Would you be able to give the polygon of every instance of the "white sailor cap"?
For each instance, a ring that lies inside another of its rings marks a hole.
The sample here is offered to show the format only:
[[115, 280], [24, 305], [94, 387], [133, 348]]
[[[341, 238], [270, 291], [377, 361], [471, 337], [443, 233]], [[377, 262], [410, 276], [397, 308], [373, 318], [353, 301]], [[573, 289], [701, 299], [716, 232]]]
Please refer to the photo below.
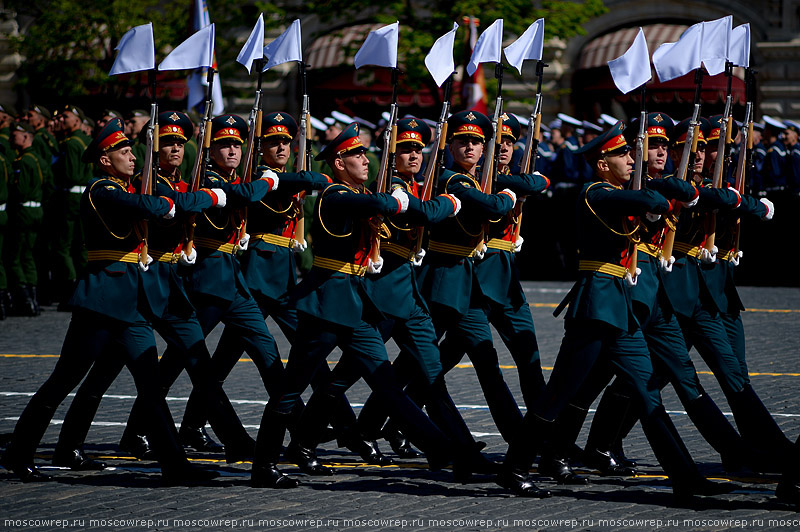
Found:
[[549, 128], [552, 129], [560, 129], [562, 126], [562, 121], [559, 119], [555, 119], [549, 123]]
[[310, 116], [310, 120], [312, 127], [313, 127], [317, 130], [324, 131], [328, 127], [326, 123], [321, 120], [318, 119], [313, 116]]
[[578, 127], [582, 126], [582, 121], [575, 118], [564, 113], [558, 113], [557, 116], [562, 122]]
[[513, 114], [516, 118], [522, 127], [528, 127], [530, 126], [530, 122], [529, 117], [524, 117], [515, 113], [510, 113]]
[[363, 118], [356, 116], [354, 118], [353, 116], [353, 121], [358, 123], [362, 125], [363, 127], [374, 131], [377, 127], [376, 124], [373, 123]]
[[601, 121], [610, 126], [612, 126], [618, 122], [619, 120], [616, 118], [612, 116], [605, 113], [601, 113]]
[[591, 122], [587, 121], [583, 121], [582, 124], [584, 131], [599, 133], [602, 133], [603, 129], [599, 126]]
[[763, 120], [767, 126], [773, 127], [773, 128], [781, 130], [785, 129], [786, 125], [782, 122], [778, 120], [767, 115], [763, 115]]

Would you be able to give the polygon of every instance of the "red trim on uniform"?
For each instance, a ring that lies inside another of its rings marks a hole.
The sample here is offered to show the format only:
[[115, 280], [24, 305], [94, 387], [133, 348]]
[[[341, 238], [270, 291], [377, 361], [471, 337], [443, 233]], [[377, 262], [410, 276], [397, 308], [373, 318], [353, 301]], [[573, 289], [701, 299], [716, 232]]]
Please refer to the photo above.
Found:
[[485, 136], [483, 130], [478, 126], [474, 124], [466, 123], [458, 127], [452, 134], [452, 136], [468, 135], [473, 136], [479, 137], [480, 139], [485, 140]]
[[107, 137], [100, 142], [99, 141], [98, 148], [101, 151], [105, 151], [113, 147], [122, 142], [129, 140], [127, 136], [121, 131], [115, 131]]
[[457, 207], [457, 205], [455, 199], [452, 195], [448, 194], [442, 194], [441, 196], [446, 198], [452, 203], [453, 207], [453, 212], [455, 212]]
[[516, 202], [515, 197], [510, 193], [504, 190], [504, 191], [499, 192], [498, 195], [505, 195], [512, 199], [515, 203]]
[[334, 150], [337, 155], [359, 148], [365, 148], [361, 140], [360, 136], [357, 135], [348, 139], [347, 139], [337, 146], [335, 150]]
[[274, 186], [274, 180], [271, 178], [267, 177], [263, 177], [259, 179], [262, 180], [266, 181], [269, 185], [269, 191], [273, 191], [272, 190]]
[[718, 140], [720, 136], [721, 129], [722, 128], [718, 127], [711, 130], [706, 140], [709, 141]]
[[[677, 144], [686, 142], [686, 138], [688, 134], [688, 130], [678, 137], [678, 139], [674, 142]], [[702, 132], [702, 130], [698, 129], [698, 142], [706, 142], [706, 140]]]
[[217, 195], [212, 190], [203, 188], [199, 190], [206, 193], [212, 198], [212, 206], [216, 206], [218, 203], [219, 199]]
[[283, 125], [274, 125], [269, 127], [261, 133], [264, 138], [278, 135], [287, 137], [291, 140], [293, 138], [289, 131], [287, 127]]
[[647, 132], [648, 136], [653, 137], [659, 137], [664, 139], [669, 140], [666, 133], [666, 129], [662, 126], [651, 126], [647, 128]]
[[611, 151], [621, 148], [627, 144], [625, 137], [621, 134], [604, 143], [601, 148], [601, 153], [604, 154]]
[[742, 199], [741, 196], [740, 192], [734, 187], [729, 184], [728, 187], [729, 190], [736, 194], [738, 200], [736, 206], [733, 208], [738, 208], [741, 204]]
[[541, 174], [538, 174], [546, 181], [546, 185], [545, 189], [549, 188], [551, 184], [551, 181], [545, 176]]
[[159, 196], [163, 199], [166, 200], [169, 204], [169, 211], [171, 211], [175, 204], [173, 200], [168, 197], [164, 196]]
[[233, 127], [226, 127], [222, 128], [215, 133], [211, 140], [214, 141], [218, 141], [224, 139], [235, 139], [241, 142], [244, 142], [242, 138], [238, 129]]
[[415, 131], [405, 131], [397, 135], [396, 143], [410, 142], [414, 142], [419, 144], [424, 147], [426, 145], [422, 140], [422, 136], [419, 132]]
[[164, 126], [160, 127], [159, 132], [159, 137], [164, 136], [175, 136], [181, 138], [186, 142], [187, 138], [184, 133], [183, 129], [176, 125], [169, 124]]
[[399, 214], [402, 209], [402, 205], [399, 199], [395, 197], [393, 197], [397, 202], [398, 203], [398, 207], [395, 213], [393, 214]]

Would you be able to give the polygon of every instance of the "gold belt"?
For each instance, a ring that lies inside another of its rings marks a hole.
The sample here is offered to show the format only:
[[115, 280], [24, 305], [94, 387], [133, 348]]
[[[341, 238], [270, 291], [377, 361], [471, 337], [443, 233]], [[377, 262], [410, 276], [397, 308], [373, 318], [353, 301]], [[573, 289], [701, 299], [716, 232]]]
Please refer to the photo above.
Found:
[[661, 247], [657, 245], [648, 243], [639, 243], [637, 246], [637, 250], [641, 251], [653, 257], [658, 258], [661, 254]]
[[259, 240], [281, 247], [294, 248], [295, 244], [297, 241], [293, 238], [286, 237], [269, 233], [258, 233], [251, 235], [251, 239]]
[[398, 244], [387, 242], [381, 242], [380, 247], [381, 251], [386, 251], [401, 257], [407, 260], [412, 260], [414, 253], [411, 249], [405, 247]]
[[580, 260], [578, 269], [581, 271], [589, 271], [605, 273], [620, 278], [624, 278], [628, 270], [623, 266], [605, 262], [584, 260]]
[[172, 252], [164, 252], [152, 250], [149, 250], [148, 253], [154, 261], [174, 264], [177, 263], [180, 257], [180, 254], [176, 254]]
[[238, 250], [238, 245], [207, 238], [194, 238], [194, 244], [198, 247], [220, 251], [231, 254], [235, 254]]
[[139, 263], [139, 256], [138, 252], [128, 252], [112, 250], [90, 250], [88, 253], [88, 261], [109, 261], [131, 263]]
[[475, 248], [473, 247], [464, 246], [442, 243], [430, 240], [428, 248], [431, 251], [463, 257], [471, 257], [475, 255]]
[[700, 258], [701, 248], [700, 246], [693, 246], [685, 243], [679, 242], [675, 242], [673, 248], [674, 251], [677, 251], [698, 259]]
[[331, 259], [315, 256], [313, 262], [313, 266], [351, 275], [364, 276], [368, 267], [359, 265]]
[[494, 249], [502, 250], [513, 253], [515, 252], [516, 247], [515, 243], [505, 240], [495, 238], [491, 238], [486, 244], [487, 248]]

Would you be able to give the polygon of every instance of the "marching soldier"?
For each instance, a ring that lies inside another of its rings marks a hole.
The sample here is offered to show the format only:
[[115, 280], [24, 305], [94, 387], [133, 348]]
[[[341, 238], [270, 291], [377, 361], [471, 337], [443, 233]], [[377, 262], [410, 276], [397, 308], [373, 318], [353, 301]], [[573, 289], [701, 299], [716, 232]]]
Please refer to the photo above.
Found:
[[58, 143], [53, 135], [48, 130], [46, 126], [51, 117], [51, 113], [43, 106], [36, 104], [30, 106], [24, 118], [35, 129], [34, 150], [48, 165], [51, 165], [58, 155], [59, 151]]
[[7, 290], [8, 286], [3, 253], [5, 235], [7, 231], [8, 217], [7, 207], [8, 197], [8, 185], [13, 173], [13, 169], [10, 161], [6, 156], [4, 147], [0, 144], [0, 320], [4, 320], [11, 311], [11, 301]]
[[652, 368], [645, 339], [633, 313], [631, 300], [630, 239], [637, 230], [622, 222], [629, 216], [657, 216], [669, 211], [669, 201], [653, 190], [629, 191], [623, 189], [633, 170], [633, 160], [622, 132], [622, 122], [618, 123], [581, 149], [595, 169], [598, 180], [584, 186], [578, 206], [580, 227], [580, 277], [555, 314], [568, 305], [564, 339], [550, 379], [535, 408], [528, 410], [523, 427], [511, 444], [498, 483], [521, 496], [546, 497], [550, 492], [538, 488], [528, 477], [528, 471], [544, 436], [552, 433], [554, 420], [589, 378], [613, 371], [634, 390], [645, 433], [658, 460], [672, 481], [675, 495], [681, 498], [697, 494], [710, 495], [729, 491], [728, 487], [715, 484], [705, 479], [697, 469], [661, 402], [660, 394], [652, 379]]
[[[182, 250], [187, 214], [199, 212], [206, 208], [223, 208], [227, 199], [222, 188], [201, 189], [197, 192], [186, 193], [187, 185], [181, 178], [179, 170], [183, 157], [182, 146], [193, 127], [186, 114], [166, 110], [158, 115], [159, 131], [158, 174], [154, 181], [154, 194], [172, 199], [183, 215], [169, 220], [153, 220], [149, 223], [148, 240], [150, 262], [142, 279], [153, 310], [153, 326], [170, 347], [181, 353], [188, 373], [203, 398], [213, 428], [226, 444], [226, 458], [233, 462], [251, 456], [254, 442], [243, 427], [210, 367], [210, 356], [206, 347], [203, 333], [183, 287], [183, 282], [178, 273], [178, 262], [186, 257]], [[77, 469], [99, 469], [101, 464], [86, 458], [81, 449], [102, 396], [124, 366], [115, 358], [104, 358], [95, 363], [76, 395], [65, 418], [54, 455], [54, 463]], [[146, 435], [146, 413], [141, 402], [137, 398], [119, 447], [140, 458], [149, 458], [153, 455]], [[162, 394], [166, 397], [171, 383], [161, 383]], [[141, 173], [135, 180], [136, 189], [141, 190]]]
[[394, 215], [406, 211], [409, 205], [408, 195], [400, 189], [389, 193], [371, 194], [362, 187], [368, 176], [368, 160], [358, 134], [359, 124], [352, 123], [330, 142], [317, 158], [326, 159], [334, 174], [334, 182], [321, 193], [316, 204], [313, 229], [314, 267], [290, 295], [298, 311], [297, 340], [290, 353], [282, 394], [271, 397], [263, 415], [252, 472], [252, 487], [293, 488], [299, 483], [279, 471], [277, 465], [289, 417], [299, 397], [307, 387], [316, 368], [337, 345], [344, 352], [327, 385], [318, 387], [306, 407], [294, 434], [288, 459], [298, 464], [305, 473], [320, 475], [333, 474], [317, 460], [314, 449], [318, 435], [329, 419], [332, 409], [343, 393], [361, 375], [375, 392], [381, 395], [392, 415], [412, 441], [425, 451], [432, 466], [437, 468], [448, 462], [448, 441], [442, 433], [402, 391], [395, 381], [382, 339], [375, 324], [383, 318], [366, 291], [363, 276], [369, 270], [376, 272], [383, 261], [373, 262], [369, 258], [377, 236], [371, 218], [378, 215]]
[[63, 137], [60, 143], [60, 155], [53, 169], [55, 180], [54, 209], [53, 224], [58, 220], [56, 227], [52, 228], [53, 236], [52, 248], [53, 254], [53, 280], [57, 287], [59, 301], [63, 304], [70, 298], [78, 273], [82, 271], [86, 264], [80, 209], [81, 196], [92, 176], [92, 166], [82, 160], [82, 155], [91, 140], [81, 129], [81, 121], [82, 111], [74, 105], [68, 105], [57, 115]]
[[145, 126], [150, 122], [150, 117], [147, 111], [139, 109], [131, 111], [128, 119], [125, 121], [126, 129], [126, 133], [134, 142], [132, 149], [137, 159], [137, 171], [141, 170], [147, 149], [147, 144], [145, 136]]
[[20, 418], [2, 460], [4, 466], [12, 471], [25, 483], [50, 479], [36, 468], [33, 459], [35, 450], [57, 408], [70, 392], [85, 376], [93, 362], [100, 357], [122, 356], [133, 377], [141, 400], [148, 414], [148, 430], [160, 461], [165, 484], [181, 484], [207, 480], [218, 474], [191, 466], [177, 440], [175, 426], [159, 390], [157, 380], [157, 353], [152, 329], [148, 323], [150, 314], [149, 296], [141, 284], [144, 273], [140, 269], [142, 238], [136, 227], [146, 216], [171, 217], [175, 214], [175, 204], [169, 198], [132, 194], [130, 182], [134, 172], [134, 159], [120, 120], [112, 120], [87, 147], [83, 160], [98, 164], [101, 175], [90, 183], [81, 200], [81, 214], [85, 222], [87, 246], [89, 250], [90, 266], [81, 277], [70, 303], [74, 311], [59, 359], [51, 375], [30, 401]]
[[[424, 260], [425, 251], [419, 248], [420, 233], [427, 224], [434, 224], [458, 214], [461, 202], [454, 195], [444, 194], [424, 202], [420, 202], [420, 187], [413, 177], [420, 171], [422, 163], [422, 149], [430, 142], [431, 130], [423, 120], [408, 118], [397, 121], [396, 160], [397, 175], [391, 179], [390, 190], [404, 190], [409, 198], [410, 210], [406, 213], [385, 218], [390, 233], [381, 239], [381, 256], [383, 260], [381, 271], [366, 278], [366, 288], [378, 308], [387, 318], [377, 326], [385, 342], [393, 338], [402, 351], [392, 366], [399, 383], [408, 384], [409, 395], [421, 406], [425, 405], [431, 420], [458, 446], [471, 454], [465, 469], [458, 470], [459, 480], [466, 480], [471, 472], [494, 473], [496, 466], [479, 453], [478, 446], [452, 400], [445, 384], [435, 330], [426, 304], [418, 289], [414, 267]], [[395, 453], [402, 457], [413, 457], [416, 453], [393, 421], [381, 430], [386, 416], [378, 394], [373, 393], [367, 401], [359, 417], [359, 426], [367, 440], [375, 440], [381, 433], [390, 443]]]
[[475, 176], [487, 137], [491, 137], [492, 123], [485, 115], [475, 111], [462, 111], [451, 116], [448, 120], [449, 149], [455, 162], [452, 169], [444, 172], [439, 178], [445, 192], [458, 198], [462, 206], [459, 214], [431, 226], [429, 242], [426, 255], [417, 277], [420, 289], [428, 304], [438, 340], [447, 335], [447, 349], [452, 355], [442, 352], [444, 370], [452, 368], [465, 352], [472, 361], [495, 423], [505, 439], [510, 440], [521, 422], [522, 415], [502, 375], [488, 322], [483, 309], [486, 297], [475, 267], [475, 256], [483, 256], [483, 227], [489, 220], [503, 217], [515, 206], [516, 194], [508, 188], [496, 194], [484, 194]]
[[15, 120], [17, 112], [13, 106], [0, 103], [0, 150], [4, 150], [7, 156], [11, 155], [10, 137], [11, 127]]
[[[205, 336], [222, 321], [237, 331], [249, 356], [255, 362], [269, 395], [274, 395], [282, 379], [283, 366], [262, 314], [243, 277], [236, 253], [247, 246], [247, 237], [240, 234], [243, 222], [240, 213], [243, 208], [262, 199], [268, 192], [276, 189], [279, 181], [278, 175], [270, 171], [263, 171], [260, 178], [244, 184], [236, 173], [242, 154], [242, 146], [247, 136], [248, 126], [240, 117], [233, 115], [222, 115], [213, 119], [210, 134], [211, 139], [210, 156], [212, 166], [205, 174], [203, 184], [209, 188], [222, 188], [227, 197], [227, 205], [223, 208], [206, 211], [196, 217], [197, 226], [194, 232], [193, 249], [189, 251], [188, 262], [193, 263], [186, 280], [186, 288]], [[223, 447], [211, 439], [205, 431], [206, 412], [202, 390], [194, 389], [191, 395], [181, 424], [180, 435], [183, 444], [198, 451], [221, 451]], [[184, 368], [185, 361], [179, 350], [169, 347], [162, 357], [159, 368], [165, 386], [171, 386]], [[221, 355], [212, 357], [211, 371], [221, 386], [230, 369], [228, 358]]]
[[20, 121], [12, 127], [11, 142], [18, 154], [13, 164], [14, 173], [9, 185], [9, 238], [6, 243], [6, 260], [9, 265], [10, 287], [13, 295], [15, 314], [29, 316], [39, 316], [40, 310], [37, 295], [37, 268], [33, 253], [43, 218], [42, 201], [43, 185], [52, 181], [52, 174], [49, 167], [34, 150], [33, 145], [35, 135], [32, 125]]

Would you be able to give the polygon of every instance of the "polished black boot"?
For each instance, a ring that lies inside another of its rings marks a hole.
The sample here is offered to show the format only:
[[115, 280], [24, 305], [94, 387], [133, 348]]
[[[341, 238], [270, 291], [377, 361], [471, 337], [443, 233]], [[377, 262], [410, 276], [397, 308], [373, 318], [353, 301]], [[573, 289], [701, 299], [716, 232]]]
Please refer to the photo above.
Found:
[[589, 483], [588, 478], [576, 474], [572, 469], [568, 458], [565, 454], [565, 450], [570, 449], [575, 443], [585, 420], [588, 410], [569, 403], [561, 412], [556, 420], [547, 442], [544, 447], [539, 463], [538, 471], [540, 475], [552, 478], [559, 484], [578, 485], [585, 485]]
[[41, 315], [41, 310], [38, 299], [38, 288], [34, 285], [28, 285], [27, 289], [32, 303], [33, 316], [37, 316]]
[[34, 465], [33, 461], [24, 459], [16, 454], [13, 442], [7, 447], [0, 460], [0, 465], [13, 473], [24, 483], [41, 482], [52, 481], [52, 477], [43, 473]]
[[519, 496], [537, 498], [546, 498], [552, 496], [549, 490], [539, 488], [533, 481], [529, 473], [533, 461], [537, 453], [537, 448], [541, 438], [552, 432], [553, 422], [549, 422], [529, 412], [525, 416], [522, 426], [510, 444], [500, 473], [495, 480], [497, 484]]
[[746, 459], [747, 453], [743, 439], [730, 423], [714, 402], [707, 394], [703, 393], [693, 400], [688, 402], [684, 405], [690, 418], [706, 441], [720, 454], [723, 467], [726, 471], [736, 471], [741, 469]]
[[86, 456], [82, 449], [78, 448], [74, 449], [62, 449], [56, 448], [52, 460], [53, 466], [64, 467], [68, 467], [73, 470], [80, 471], [97, 471], [105, 469], [107, 467], [105, 463], [90, 458]]
[[642, 420], [642, 427], [654, 453], [664, 471], [669, 477], [672, 483], [674, 496], [680, 501], [687, 501], [694, 495], [715, 495], [729, 493], [741, 487], [733, 483], [717, 483], [708, 480], [701, 474], [663, 406], [659, 407]]
[[119, 443], [119, 446], [121, 450], [141, 460], [156, 460], [156, 454], [152, 449], [148, 437], [142, 434], [137, 434], [134, 432], [126, 429]]
[[393, 460], [388, 456], [384, 455], [381, 451], [376, 441], [363, 439], [360, 434], [356, 434], [346, 435], [339, 439], [337, 443], [339, 447], [345, 447], [351, 451], [359, 455], [365, 463], [372, 465], [384, 466], [394, 464]]
[[381, 435], [390, 445], [393, 451], [399, 458], [408, 459], [416, 458], [422, 455], [421, 453], [414, 449], [411, 445], [409, 441], [401, 431], [389, 420], [382, 430]]
[[182, 424], [178, 434], [182, 444], [186, 448], [190, 448], [197, 452], [208, 452], [219, 453], [225, 450], [224, 446], [218, 443], [211, 438], [206, 431], [205, 427], [194, 428], [187, 425]]
[[256, 441], [255, 455], [251, 472], [251, 486], [257, 488], [290, 489], [298, 486], [300, 482], [283, 473], [277, 468], [287, 427], [289, 414], [283, 414], [270, 410], [268, 406], [264, 412]]
[[582, 459], [583, 463], [588, 467], [598, 470], [601, 475], [608, 476], [633, 476], [637, 473], [633, 466], [628, 466], [621, 464], [613, 450], [615, 444], [619, 443], [619, 450], [621, 454], [621, 441], [636, 421], [635, 415], [632, 411], [630, 398], [616, 393], [608, 389], [603, 395], [594, 416]]
[[286, 461], [296, 464], [301, 471], [312, 476], [333, 476], [333, 470], [323, 465], [318, 458], [314, 449], [302, 446], [298, 443], [292, 442], [286, 447], [285, 458]]

